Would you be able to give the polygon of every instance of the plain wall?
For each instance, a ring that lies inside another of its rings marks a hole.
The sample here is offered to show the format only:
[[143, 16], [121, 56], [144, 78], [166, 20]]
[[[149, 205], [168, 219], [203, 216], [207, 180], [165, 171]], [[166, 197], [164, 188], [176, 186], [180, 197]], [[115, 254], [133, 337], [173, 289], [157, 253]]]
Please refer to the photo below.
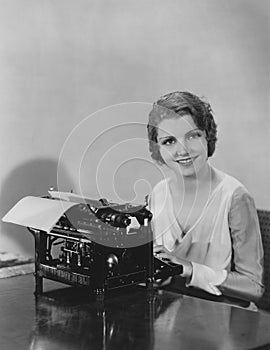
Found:
[[[161, 175], [160, 170], [150, 162], [146, 138], [145, 125], [152, 102], [165, 93], [176, 90], [188, 90], [206, 98], [210, 102], [215, 113], [219, 134], [217, 150], [211, 162], [217, 167], [233, 175], [243, 182], [254, 197], [258, 208], [270, 209], [269, 198], [269, 60], [269, 0], [168, 0], [138, 0], [134, 1], [120, 0], [0, 0], [0, 96], [1, 170], [0, 175], [1, 197], [1, 217], [20, 199], [27, 195], [45, 195], [51, 185], [62, 190], [72, 190], [94, 198], [103, 196], [112, 199], [141, 201]], [[10, 224], [1, 223], [0, 240], [0, 250], [33, 254], [33, 240], [25, 228]]]

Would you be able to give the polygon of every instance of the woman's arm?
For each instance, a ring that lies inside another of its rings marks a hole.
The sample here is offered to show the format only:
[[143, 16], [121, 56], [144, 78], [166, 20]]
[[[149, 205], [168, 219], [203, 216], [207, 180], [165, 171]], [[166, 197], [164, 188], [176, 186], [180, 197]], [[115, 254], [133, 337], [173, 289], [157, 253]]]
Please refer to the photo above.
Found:
[[253, 301], [257, 301], [262, 296], [264, 289], [262, 282], [263, 272], [263, 250], [261, 236], [258, 219], [257, 212], [252, 198], [244, 188], [238, 188], [234, 193], [228, 218], [232, 242], [232, 254], [233, 252], [231, 271], [229, 271], [226, 279], [219, 287], [223, 294]]
[[256, 209], [252, 198], [244, 188], [238, 188], [235, 192], [233, 196], [228, 218], [232, 243], [232, 259], [230, 271], [224, 270], [216, 270], [205, 265], [192, 262], [183, 261], [160, 246], [155, 250], [160, 250], [160, 257], [171, 260], [173, 262], [183, 264], [184, 268], [187, 263], [192, 264], [192, 269], [184, 269], [189, 273], [184, 276], [187, 280], [187, 286], [193, 286], [204, 290], [212, 294], [218, 295], [223, 294], [241, 299], [252, 301], [256, 301], [262, 296], [264, 289], [262, 282], [263, 268], [263, 251], [261, 237]]
[[193, 286], [204, 290], [211, 294], [220, 295], [222, 294], [216, 286], [221, 284], [225, 279], [227, 275], [227, 270], [215, 270], [205, 265], [196, 263], [180, 258], [176, 256], [161, 245], [154, 245], [154, 255], [160, 259], [166, 261], [166, 260], [177, 264], [181, 264], [183, 268], [183, 272], [180, 276], [186, 279], [186, 287]]

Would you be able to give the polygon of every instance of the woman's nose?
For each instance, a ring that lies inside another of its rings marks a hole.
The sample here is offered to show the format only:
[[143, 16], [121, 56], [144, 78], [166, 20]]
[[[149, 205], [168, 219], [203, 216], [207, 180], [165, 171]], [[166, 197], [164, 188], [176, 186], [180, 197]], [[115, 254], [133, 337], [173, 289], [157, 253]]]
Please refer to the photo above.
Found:
[[184, 156], [188, 155], [188, 151], [186, 146], [183, 141], [179, 141], [176, 143], [175, 156]]

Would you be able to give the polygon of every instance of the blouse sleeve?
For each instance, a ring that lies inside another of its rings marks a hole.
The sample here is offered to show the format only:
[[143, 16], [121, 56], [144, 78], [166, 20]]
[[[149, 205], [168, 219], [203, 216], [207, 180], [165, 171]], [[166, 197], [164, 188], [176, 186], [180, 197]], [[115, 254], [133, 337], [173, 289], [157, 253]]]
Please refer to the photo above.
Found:
[[228, 219], [232, 242], [232, 258], [231, 271], [229, 271], [225, 280], [218, 288], [226, 295], [246, 299], [252, 301], [256, 301], [262, 296], [264, 289], [262, 282], [263, 272], [263, 249], [257, 213], [253, 199], [250, 195], [244, 188], [240, 187], [234, 193]]

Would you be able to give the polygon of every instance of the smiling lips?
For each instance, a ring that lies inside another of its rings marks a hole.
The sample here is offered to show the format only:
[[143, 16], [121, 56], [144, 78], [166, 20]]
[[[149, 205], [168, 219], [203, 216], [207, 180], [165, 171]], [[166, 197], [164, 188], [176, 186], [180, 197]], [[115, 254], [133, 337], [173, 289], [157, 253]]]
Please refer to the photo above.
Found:
[[198, 157], [193, 158], [189, 157], [184, 157], [186, 158], [182, 158], [178, 160], [175, 161], [181, 165], [185, 166], [189, 166], [193, 164], [193, 161]]

